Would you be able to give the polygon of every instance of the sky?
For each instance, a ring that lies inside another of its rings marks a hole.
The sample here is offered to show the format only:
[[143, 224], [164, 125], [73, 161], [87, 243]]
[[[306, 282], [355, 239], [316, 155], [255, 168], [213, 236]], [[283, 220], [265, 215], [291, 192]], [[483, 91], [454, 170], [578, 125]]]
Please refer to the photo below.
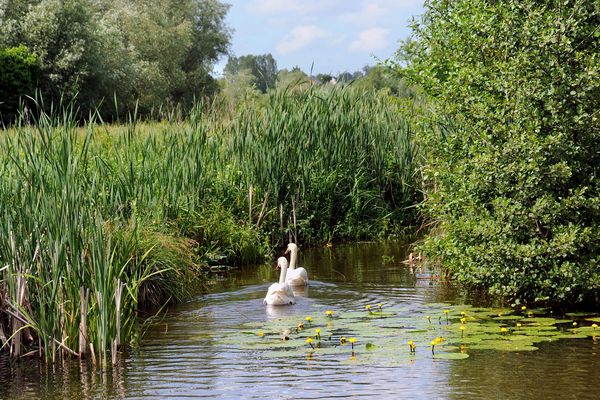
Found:
[[[271, 53], [276, 60], [280, 69], [290, 69], [298, 65], [306, 73], [327, 73], [335, 75], [344, 71], [352, 72], [390, 57], [398, 47], [400, 40], [408, 37], [410, 30], [408, 26], [411, 18], [421, 13], [423, 0], [223, 0], [231, 5], [226, 22], [233, 31], [231, 51], [236, 56]], [[215, 71], [217, 75], [221, 72], [227, 60], [223, 59], [217, 64]]]

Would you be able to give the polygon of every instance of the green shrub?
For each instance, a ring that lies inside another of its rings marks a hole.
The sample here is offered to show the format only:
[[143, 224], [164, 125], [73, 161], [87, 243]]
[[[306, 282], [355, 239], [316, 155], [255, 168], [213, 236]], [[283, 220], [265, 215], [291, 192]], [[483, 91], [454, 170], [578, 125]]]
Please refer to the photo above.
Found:
[[426, 2], [424, 15], [414, 24], [415, 40], [401, 50], [409, 65], [403, 72], [434, 98], [435, 129], [424, 130], [420, 138], [428, 152], [428, 163], [424, 173], [428, 189], [426, 211], [440, 224], [424, 245], [431, 256], [441, 259], [459, 281], [488, 288], [491, 292], [519, 301], [546, 300], [555, 304], [569, 304], [589, 301], [598, 303], [600, 291], [600, 134], [600, 30], [600, 7], [598, 2], [509, 0], [497, 2], [464, 0], [452, 1], [433, 0]]
[[13, 120], [19, 109], [20, 102], [25, 100], [25, 96], [29, 96], [33, 95], [37, 84], [39, 69], [39, 65], [37, 56], [29, 52], [24, 45], [15, 47], [0, 49], [0, 92], [2, 96], [0, 100], [0, 122], [8, 123]]

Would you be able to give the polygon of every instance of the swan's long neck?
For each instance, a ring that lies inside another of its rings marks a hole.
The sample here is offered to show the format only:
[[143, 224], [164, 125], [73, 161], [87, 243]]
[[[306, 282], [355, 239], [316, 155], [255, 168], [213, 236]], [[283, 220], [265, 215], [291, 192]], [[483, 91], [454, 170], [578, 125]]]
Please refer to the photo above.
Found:
[[285, 283], [286, 276], [287, 270], [288, 268], [287, 263], [282, 263], [280, 266], [281, 270], [280, 274], [279, 283], [281, 284]]
[[291, 249], [290, 260], [289, 268], [290, 270], [294, 270], [296, 266], [297, 259], [298, 253], [298, 249], [296, 248]]

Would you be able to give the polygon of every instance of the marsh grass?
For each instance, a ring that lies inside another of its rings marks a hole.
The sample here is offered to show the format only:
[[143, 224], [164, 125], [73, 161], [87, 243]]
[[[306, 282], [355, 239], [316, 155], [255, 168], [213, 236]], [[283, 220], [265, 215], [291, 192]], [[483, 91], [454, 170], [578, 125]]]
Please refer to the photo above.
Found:
[[169, 301], [181, 301], [202, 286], [203, 267], [211, 262], [250, 263], [263, 260], [273, 247], [289, 240], [326, 242], [336, 238], [352, 238], [388, 234], [415, 221], [411, 207], [418, 195], [415, 189], [414, 166], [416, 151], [407, 126], [386, 97], [374, 92], [362, 92], [349, 88], [314, 89], [300, 92], [275, 91], [269, 95], [266, 107], [244, 106], [231, 115], [214, 105], [199, 104], [183, 122], [177, 114], [169, 122], [151, 123], [139, 121], [134, 112], [124, 124], [109, 127], [92, 115], [83, 126], [73, 107], [39, 116], [31, 125], [22, 120], [1, 135], [0, 144], [0, 316], [0, 325], [7, 338], [3, 346], [16, 358], [34, 350], [49, 363], [65, 356], [86, 356], [101, 367], [115, 361], [120, 347], [135, 340], [139, 326], [138, 313], [144, 306], [160, 306]]

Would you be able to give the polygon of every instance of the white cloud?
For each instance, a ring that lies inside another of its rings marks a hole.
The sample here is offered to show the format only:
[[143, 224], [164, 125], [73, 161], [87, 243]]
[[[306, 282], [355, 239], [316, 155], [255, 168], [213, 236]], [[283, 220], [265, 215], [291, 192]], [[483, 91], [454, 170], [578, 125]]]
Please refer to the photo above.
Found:
[[307, 46], [320, 39], [328, 39], [332, 37], [330, 33], [314, 25], [295, 26], [292, 31], [284, 36], [277, 45], [276, 49], [279, 53], [284, 54], [292, 53]]
[[413, 14], [414, 10], [419, 8], [423, 5], [423, 0], [363, 0], [359, 8], [353, 11], [347, 11], [339, 16], [339, 19], [344, 22], [359, 26], [372, 26], [375, 24], [380, 24], [384, 21], [398, 23], [398, 15], [407, 14]]
[[371, 25], [375, 22], [381, 20], [389, 11], [379, 4], [373, 3], [365, 4], [363, 8], [355, 12], [351, 12], [343, 14], [340, 17], [341, 20], [352, 24], [359, 25]]
[[349, 51], [354, 52], [369, 52], [382, 49], [386, 47], [388, 43], [387, 37], [390, 31], [389, 29], [381, 28], [370, 28], [360, 32], [357, 39], [351, 43], [348, 47]]

